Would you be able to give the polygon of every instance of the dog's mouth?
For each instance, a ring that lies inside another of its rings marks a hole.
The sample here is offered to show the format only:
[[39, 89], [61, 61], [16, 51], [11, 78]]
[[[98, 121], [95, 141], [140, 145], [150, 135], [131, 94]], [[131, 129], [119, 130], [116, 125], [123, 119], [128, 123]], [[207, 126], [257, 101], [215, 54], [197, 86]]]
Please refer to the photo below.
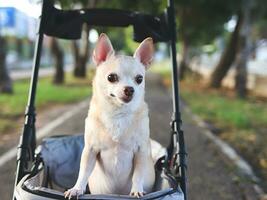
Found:
[[[133, 96], [123, 96], [119, 98], [123, 103], [129, 103], [133, 98]], [[117, 97], [112, 93], [110, 93], [111, 98], [112, 97]]]
[[124, 96], [120, 98], [124, 103], [128, 103], [132, 100], [133, 96]]

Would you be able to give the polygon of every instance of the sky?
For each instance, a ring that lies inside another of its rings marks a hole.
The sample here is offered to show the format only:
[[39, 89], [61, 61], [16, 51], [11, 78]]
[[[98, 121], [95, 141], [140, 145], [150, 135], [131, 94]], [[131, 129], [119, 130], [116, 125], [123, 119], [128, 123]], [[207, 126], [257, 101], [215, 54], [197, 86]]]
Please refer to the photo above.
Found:
[[14, 7], [19, 10], [31, 17], [38, 18], [40, 16], [41, 10], [41, 3], [33, 3], [39, 1], [33, 0], [0, 0], [0, 7]]
[[[22, 12], [31, 17], [37, 18], [40, 16], [41, 12], [41, 1], [39, 0], [0, 0], [0, 7], [14, 7], [18, 10]], [[93, 29], [93, 30], [90, 31], [89, 37], [89, 41], [93, 43], [95, 43], [98, 37], [98, 35], [97, 31]]]

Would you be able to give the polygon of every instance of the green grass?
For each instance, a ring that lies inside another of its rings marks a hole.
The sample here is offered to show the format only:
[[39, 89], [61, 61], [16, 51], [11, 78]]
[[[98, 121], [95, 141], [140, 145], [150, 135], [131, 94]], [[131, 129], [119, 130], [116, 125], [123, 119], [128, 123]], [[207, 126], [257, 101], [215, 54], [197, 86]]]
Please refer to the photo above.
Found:
[[[257, 99], [256, 97], [251, 96], [244, 100], [235, 97], [233, 91], [221, 90], [212, 90], [206, 87], [201, 81], [193, 79], [191, 77], [181, 82], [181, 96], [194, 113], [198, 115], [205, 121], [213, 125], [221, 131], [218, 136], [225, 140], [229, 143], [253, 165], [259, 175], [264, 179], [263, 184], [267, 186], [267, 144], [266, 146], [267, 138], [267, 101]], [[166, 71], [159, 71], [163, 78], [163, 83], [170, 83], [170, 80], [164, 80], [169, 78]]]
[[247, 129], [259, 127], [267, 125], [267, 107], [265, 103], [256, 103], [250, 100], [242, 100], [228, 97], [224, 95], [217, 93], [211, 93], [207, 91], [199, 90], [187, 90], [183, 89], [182, 92], [182, 96], [190, 106], [194, 113], [198, 113], [202, 117], [207, 120], [214, 123], [219, 122], [221, 126], [242, 129]]
[[[91, 94], [91, 80], [92, 76], [90, 72], [87, 79], [75, 79], [69, 74], [66, 75], [66, 83], [63, 85], [53, 85], [51, 77], [47, 78], [43, 78], [39, 79], [37, 91], [36, 102], [36, 108], [41, 109], [46, 107], [50, 105], [59, 104], [64, 104], [79, 101], [87, 97]], [[14, 119], [17, 119], [23, 116], [27, 100], [30, 81], [28, 78], [27, 80], [14, 81], [14, 95], [0, 94], [0, 134], [11, 128], [15, 127]]]
[[264, 183], [267, 184], [267, 144], [266, 146], [267, 138], [267, 101], [258, 101], [253, 97], [246, 100], [242, 100], [228, 95], [221, 91], [212, 91], [206, 88], [196, 87], [195, 84], [192, 88], [192, 83], [182, 83], [181, 93], [182, 97], [187, 103], [194, 113], [198, 115], [206, 121], [214, 125], [221, 130], [220, 137], [228, 142], [235, 147], [239, 153], [243, 155], [255, 168], [257, 173], [264, 179]]
[[155, 63], [152, 64], [151, 69], [148, 70], [151, 71], [151, 72], [161, 74], [159, 75], [163, 76], [163, 78], [170, 78], [170, 75], [171, 65], [170, 61], [166, 60], [163, 60], [163, 61]]

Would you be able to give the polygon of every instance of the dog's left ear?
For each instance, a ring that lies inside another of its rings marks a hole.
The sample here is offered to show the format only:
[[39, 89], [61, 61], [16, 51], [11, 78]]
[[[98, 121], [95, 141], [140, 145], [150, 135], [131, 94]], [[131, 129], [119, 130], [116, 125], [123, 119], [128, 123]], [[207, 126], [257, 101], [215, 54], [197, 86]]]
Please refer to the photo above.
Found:
[[142, 41], [142, 42], [136, 50], [133, 57], [137, 59], [144, 65], [146, 69], [148, 69], [150, 64], [151, 64], [153, 58], [154, 48], [153, 42], [152, 38], [149, 37]]

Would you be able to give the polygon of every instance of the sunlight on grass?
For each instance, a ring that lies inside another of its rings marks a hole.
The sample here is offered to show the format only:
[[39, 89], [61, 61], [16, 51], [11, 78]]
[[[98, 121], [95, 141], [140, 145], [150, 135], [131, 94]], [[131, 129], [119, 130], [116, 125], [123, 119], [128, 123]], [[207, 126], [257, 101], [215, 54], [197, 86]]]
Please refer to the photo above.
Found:
[[248, 101], [236, 99], [229, 98], [226, 96], [221, 96], [218, 94], [214, 94], [202, 91], [195, 91], [197, 90], [192, 91], [185, 87], [182, 91], [182, 96], [190, 106], [193, 111], [199, 114], [207, 120], [215, 122], [219, 120], [222, 126], [228, 126], [240, 128], [252, 128], [258, 126], [263, 126], [267, 124], [267, 119], [265, 113], [267, 113], [267, 109], [266, 104], [263, 103], [258, 105], [248, 100]]
[[[86, 79], [78, 79], [73, 77], [72, 74], [66, 74], [66, 83], [62, 85], [56, 85], [52, 84], [52, 78], [40, 78], [38, 83], [36, 101], [36, 107], [41, 108], [53, 104], [64, 104], [79, 101], [87, 97], [91, 94], [92, 71], [90, 71]], [[30, 81], [28, 78], [27, 80], [14, 81], [14, 94], [12, 95], [1, 94], [0, 97], [0, 133], [10, 128], [14, 127], [12, 119], [22, 117], [26, 106], [28, 95]]]
[[170, 76], [170, 73], [171, 65], [170, 61], [166, 60], [162, 60], [164, 61], [154, 63], [152, 64], [151, 69], [149, 69], [150, 72], [157, 73], [164, 77], [166, 77], [166, 78]]

